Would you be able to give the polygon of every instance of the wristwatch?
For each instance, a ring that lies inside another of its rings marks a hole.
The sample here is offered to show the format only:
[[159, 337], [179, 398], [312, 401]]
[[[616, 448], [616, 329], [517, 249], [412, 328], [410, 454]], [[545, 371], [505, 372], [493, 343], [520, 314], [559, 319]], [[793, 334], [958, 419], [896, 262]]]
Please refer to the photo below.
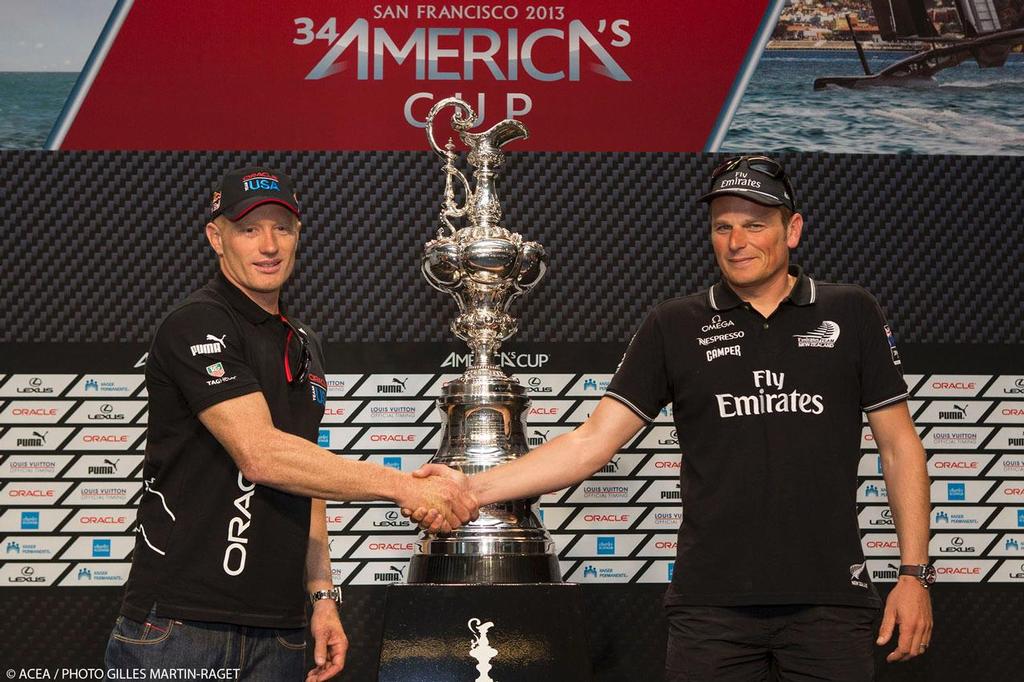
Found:
[[917, 578], [924, 588], [928, 588], [936, 582], [936, 571], [934, 565], [929, 564], [900, 565], [899, 572], [899, 576], [908, 575]]
[[340, 588], [334, 587], [329, 590], [322, 590], [311, 593], [309, 597], [311, 604], [315, 606], [317, 602], [326, 599], [332, 599], [340, 610], [342, 603], [342, 596]]

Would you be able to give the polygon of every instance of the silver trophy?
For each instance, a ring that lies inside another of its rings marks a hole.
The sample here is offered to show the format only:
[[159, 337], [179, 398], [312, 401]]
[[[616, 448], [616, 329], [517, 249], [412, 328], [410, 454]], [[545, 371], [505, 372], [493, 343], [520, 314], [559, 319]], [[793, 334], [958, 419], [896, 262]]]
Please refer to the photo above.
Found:
[[[518, 324], [508, 311], [511, 303], [538, 283], [546, 271], [544, 247], [500, 226], [502, 214], [494, 183], [496, 170], [504, 161], [503, 145], [528, 136], [527, 128], [518, 121], [505, 119], [484, 132], [471, 134], [476, 116], [470, 105], [457, 97], [437, 101], [426, 118], [426, 131], [431, 148], [445, 161], [446, 184], [437, 237], [426, 245], [421, 271], [432, 286], [454, 297], [460, 310], [450, 329], [472, 349], [472, 363], [462, 376], [446, 384], [437, 403], [444, 425], [441, 447], [431, 461], [453, 467], [471, 475], [515, 459], [528, 452], [525, 417], [530, 402], [523, 387], [501, 369], [498, 353], [501, 343], [515, 333]], [[559, 563], [553, 542], [536, 512], [537, 498], [484, 505], [478, 519], [448, 534], [421, 534], [409, 568], [408, 583], [561, 583]], [[450, 124], [469, 148], [468, 161], [474, 168], [475, 190], [454, 164], [456, 157], [451, 137], [442, 150], [434, 138], [433, 122], [442, 109], [449, 106], [456, 108]], [[461, 206], [456, 201], [456, 181], [466, 196]], [[457, 229], [451, 219], [465, 219], [466, 225]]]

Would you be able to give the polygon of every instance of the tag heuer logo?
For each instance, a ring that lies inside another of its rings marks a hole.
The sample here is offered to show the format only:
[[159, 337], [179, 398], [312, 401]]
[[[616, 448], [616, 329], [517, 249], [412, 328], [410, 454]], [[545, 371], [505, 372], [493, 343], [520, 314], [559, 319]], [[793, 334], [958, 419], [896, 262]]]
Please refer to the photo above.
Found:
[[223, 376], [225, 372], [222, 363], [219, 362], [206, 367], [206, 371], [211, 377], [219, 378]]
[[840, 327], [836, 322], [828, 320], [824, 320], [817, 328], [804, 334], [793, 335], [797, 340], [798, 347], [810, 347], [833, 348], [840, 335]]

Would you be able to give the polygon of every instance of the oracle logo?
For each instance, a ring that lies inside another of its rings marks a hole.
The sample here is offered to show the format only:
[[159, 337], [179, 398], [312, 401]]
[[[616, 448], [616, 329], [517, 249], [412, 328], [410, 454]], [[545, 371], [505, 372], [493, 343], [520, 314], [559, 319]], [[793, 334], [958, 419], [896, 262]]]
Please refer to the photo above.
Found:
[[898, 542], [895, 540], [873, 540], [866, 542], [866, 547], [874, 549], [877, 548], [894, 549], [898, 548]]
[[938, 566], [936, 569], [936, 573], [942, 575], [980, 575], [980, 568], [974, 567]]
[[11, 416], [34, 416], [38, 417], [53, 416], [57, 416], [57, 410], [54, 408], [13, 408], [11, 412]]
[[658, 469], [664, 468], [677, 469], [681, 468], [681, 463], [678, 461], [659, 460], [655, 462], [654, 467]]
[[45, 489], [23, 490], [15, 489], [8, 492], [9, 497], [54, 497], [54, 489]]
[[416, 440], [416, 436], [411, 434], [371, 434], [369, 438], [370, 442], [413, 442]]
[[343, 416], [346, 412], [346, 408], [325, 408], [325, 416]]
[[126, 521], [126, 517], [122, 516], [117, 517], [113, 516], [81, 516], [78, 523], [85, 524], [114, 525], [124, 524]]
[[107, 443], [126, 443], [129, 438], [125, 435], [100, 435], [88, 434], [83, 436], [83, 442], [88, 443], [100, 442]]
[[972, 390], [976, 388], [975, 382], [954, 382], [936, 381], [931, 384], [931, 388], [939, 390], [949, 389], [960, 390]]
[[374, 551], [412, 551], [414, 548], [414, 543], [396, 543], [378, 542], [368, 543], [367, 549]]
[[1024, 416], [1024, 409], [1020, 408], [1005, 408], [1001, 410], [1001, 414], [1005, 416]]
[[614, 514], [587, 514], [583, 516], [585, 522], [613, 522], [620, 523], [629, 521], [631, 515], [623, 514], [618, 515]]
[[947, 468], [952, 469], [977, 469], [979, 465], [977, 461], [940, 461], [934, 462], [933, 466], [938, 469], [943, 469]]
[[677, 541], [658, 541], [653, 545], [657, 549], [670, 549], [675, 550], [677, 547]]
[[874, 440], [873, 433], [868, 432], [864, 436], [864, 440], [867, 441], [872, 441]]
[[339, 515], [330, 516], [330, 515], [326, 516], [326, 523], [336, 524], [344, 522], [344, 516], [339, 514]]
[[1024, 488], [1020, 487], [1007, 487], [1002, 490], [1003, 494], [1010, 496], [1024, 496]]
[[538, 407], [530, 409], [529, 415], [549, 415], [553, 416], [559, 414], [559, 408], [555, 407], [543, 408], [545, 407]]

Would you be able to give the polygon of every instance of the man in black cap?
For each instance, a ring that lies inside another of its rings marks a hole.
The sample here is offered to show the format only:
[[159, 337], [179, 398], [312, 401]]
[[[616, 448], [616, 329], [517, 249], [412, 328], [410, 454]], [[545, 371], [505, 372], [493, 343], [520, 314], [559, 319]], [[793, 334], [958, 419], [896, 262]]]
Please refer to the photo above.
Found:
[[[733, 158], [713, 171], [710, 191], [700, 199], [710, 206], [710, 239], [723, 278], [706, 291], [658, 304], [642, 322], [600, 404], [582, 426], [545, 444], [519, 460], [472, 477], [470, 485], [480, 504], [539, 495], [584, 480], [602, 468], [635, 433], [670, 403], [684, 462], [680, 482], [684, 519], [679, 531], [675, 567], [665, 601], [670, 628], [666, 666], [667, 680], [761, 680], [773, 670], [781, 680], [874, 680], [872, 638], [880, 601], [868, 575], [858, 530], [856, 484], [864, 412], [877, 443], [901, 552], [900, 578], [888, 598], [876, 643], [884, 646], [899, 625], [898, 645], [887, 661], [907, 660], [926, 651], [933, 626], [928, 588], [935, 576], [928, 559], [929, 488], [924, 451], [906, 406], [907, 392], [893, 335], [874, 299], [860, 287], [816, 282], [789, 260], [800, 240], [804, 218], [797, 212], [792, 186], [779, 163], [763, 155]], [[441, 521], [420, 508], [412, 515], [423, 524]], [[462, 475], [428, 464], [422, 474]]]
[[175, 307], [159, 325], [145, 366], [149, 408], [143, 496], [138, 508], [138, 536], [120, 615], [105, 652], [107, 668], [125, 670], [152, 669], [228, 670], [233, 679], [278, 681], [301, 679], [305, 673], [305, 592], [311, 599], [315, 665], [307, 680], [328, 680], [342, 668], [348, 643], [339, 618], [340, 592], [332, 583], [324, 500], [391, 500], [404, 506], [437, 505], [449, 529], [476, 517], [476, 502], [457, 482], [440, 477], [422, 480], [388, 467], [337, 456], [315, 445], [328, 391], [320, 337], [284, 308], [280, 294], [293, 269], [301, 229], [298, 201], [287, 175], [275, 169], [252, 167], [226, 173], [212, 197], [206, 236], [220, 263], [215, 278]]

